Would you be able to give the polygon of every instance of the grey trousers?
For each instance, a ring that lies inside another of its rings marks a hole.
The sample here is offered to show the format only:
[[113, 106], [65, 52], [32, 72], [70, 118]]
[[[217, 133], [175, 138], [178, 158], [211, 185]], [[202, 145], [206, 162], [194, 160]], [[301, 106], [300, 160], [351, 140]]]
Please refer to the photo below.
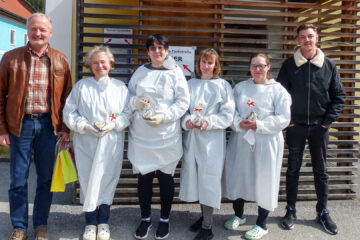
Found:
[[202, 228], [205, 229], [210, 229], [212, 228], [213, 220], [213, 207], [205, 206], [207, 205], [200, 204], [203, 218], [202, 224]]

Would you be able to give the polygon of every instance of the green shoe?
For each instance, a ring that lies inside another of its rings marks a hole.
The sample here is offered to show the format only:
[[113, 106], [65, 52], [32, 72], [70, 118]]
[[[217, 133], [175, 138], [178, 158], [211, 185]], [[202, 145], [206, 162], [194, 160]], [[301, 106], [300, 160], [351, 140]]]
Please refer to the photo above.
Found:
[[236, 216], [233, 217], [227, 221], [225, 222], [224, 227], [229, 230], [235, 230], [241, 225], [245, 224], [246, 220], [246, 218], [243, 218], [243, 219]]
[[268, 230], [264, 230], [264, 229], [256, 225], [254, 225], [254, 227], [250, 230], [245, 233], [245, 238], [249, 240], [255, 240], [259, 239], [268, 233]]

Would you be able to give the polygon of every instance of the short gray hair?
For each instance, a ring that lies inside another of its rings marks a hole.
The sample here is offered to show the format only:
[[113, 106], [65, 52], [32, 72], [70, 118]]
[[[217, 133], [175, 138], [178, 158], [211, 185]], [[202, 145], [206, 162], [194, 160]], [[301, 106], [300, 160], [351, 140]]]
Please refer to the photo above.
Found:
[[52, 22], [51, 18], [47, 15], [43, 13], [38, 12], [34, 13], [28, 17], [26, 25], [28, 29], [29, 25], [29, 24], [32, 18], [37, 17], [44, 17], [48, 19], [49, 23], [50, 30], [52, 30]]
[[114, 69], [115, 61], [113, 53], [111, 51], [108, 46], [100, 45], [96, 45], [98, 46], [94, 46], [86, 55], [85, 59], [84, 66], [90, 69], [91, 71], [91, 57], [95, 54], [104, 53], [107, 57], [111, 65], [111, 69], [110, 70]]

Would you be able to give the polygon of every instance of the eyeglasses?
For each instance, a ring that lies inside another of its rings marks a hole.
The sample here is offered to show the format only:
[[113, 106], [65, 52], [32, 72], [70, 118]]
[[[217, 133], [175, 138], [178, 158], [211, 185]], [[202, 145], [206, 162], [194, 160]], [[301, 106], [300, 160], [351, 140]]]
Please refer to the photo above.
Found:
[[251, 63], [250, 68], [254, 70], [258, 69], [262, 70], [266, 68], [268, 65], [264, 64], [254, 65], [256, 64], [252, 64]]
[[157, 46], [159, 47], [154, 46], [150, 46], [149, 49], [149, 51], [151, 51], [155, 52], [156, 50], [161, 51], [163, 51], [165, 49], [164, 46]]

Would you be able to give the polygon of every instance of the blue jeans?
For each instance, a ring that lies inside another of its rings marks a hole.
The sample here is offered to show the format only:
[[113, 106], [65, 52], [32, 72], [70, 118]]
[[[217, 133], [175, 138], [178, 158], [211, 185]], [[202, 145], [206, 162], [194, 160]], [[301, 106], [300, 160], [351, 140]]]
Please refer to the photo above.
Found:
[[90, 212], [85, 212], [86, 225], [90, 225], [107, 224], [110, 216], [110, 205], [104, 204], [103, 204], [99, 206], [94, 211]]
[[47, 225], [47, 221], [52, 200], [52, 194], [50, 191], [51, 182], [53, 170], [56, 139], [50, 117], [46, 117], [41, 119], [32, 119], [23, 117], [22, 126], [20, 138], [10, 134], [10, 188], [8, 192], [9, 196], [10, 212], [10, 216], [12, 223], [14, 229], [18, 229], [22, 231], [26, 231], [28, 227], [28, 185], [27, 183], [32, 155], [33, 155], [37, 174], [37, 185], [33, 213], [33, 227], [36, 228], [40, 226]]

